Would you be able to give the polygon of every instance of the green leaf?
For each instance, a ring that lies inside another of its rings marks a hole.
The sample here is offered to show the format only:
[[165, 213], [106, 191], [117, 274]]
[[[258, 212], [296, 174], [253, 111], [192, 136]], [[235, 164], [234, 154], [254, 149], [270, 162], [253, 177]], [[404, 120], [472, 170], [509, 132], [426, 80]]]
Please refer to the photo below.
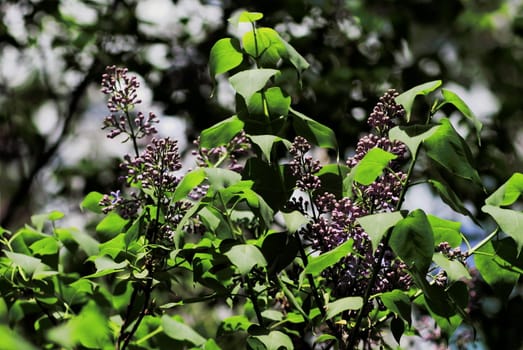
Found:
[[291, 103], [291, 97], [284, 94], [280, 87], [270, 87], [266, 91], [254, 93], [246, 105], [250, 115], [258, 115], [269, 116], [273, 118], [277, 118], [283, 116], [287, 116]]
[[255, 29], [244, 34], [242, 41], [245, 52], [255, 59], [258, 58], [259, 62], [262, 66], [273, 66], [277, 64], [279, 60], [286, 56], [287, 49], [278, 33], [273, 28], [262, 28], [264, 27]]
[[460, 247], [462, 240], [461, 232], [460, 231], [461, 227], [461, 223], [440, 218], [429, 214], [427, 217], [432, 229], [434, 236], [434, 242], [436, 246], [442, 242], [448, 242], [451, 247]]
[[123, 219], [121, 216], [114, 212], [111, 212], [100, 221], [96, 227], [96, 232], [100, 234], [105, 239], [110, 239], [122, 232], [124, 232], [124, 228], [127, 224], [129, 220]]
[[305, 138], [309, 141], [318, 146], [335, 150], [338, 148], [336, 136], [332, 129], [308, 117], [302, 113], [295, 110], [290, 107], [289, 110], [293, 116], [293, 126], [297, 134]]
[[76, 242], [81, 249], [89, 256], [93, 256], [98, 254], [99, 248], [98, 250], [99, 242], [92, 237], [85, 233], [81, 231], [74, 229], [68, 229], [60, 228], [56, 229], [56, 233], [60, 241], [63, 242], [66, 247], [70, 246], [69, 242]]
[[230, 83], [237, 93], [241, 95], [247, 103], [251, 98], [255, 92], [259, 91], [264, 88], [270, 78], [279, 73], [279, 70], [262, 68], [260, 69], [253, 69], [242, 71], [236, 74], [229, 78]]
[[462, 214], [470, 217], [473, 221], [477, 221], [472, 214], [464, 205], [462, 201], [457, 194], [453, 191], [451, 187], [442, 180], [429, 179], [428, 181], [438, 193], [440, 197], [443, 201], [445, 203], [451, 208], [455, 211]]
[[235, 184], [241, 180], [241, 175], [231, 170], [218, 168], [204, 168], [205, 173], [207, 176], [208, 181], [211, 187], [212, 188], [217, 191], [226, 188]]
[[14, 331], [6, 325], [0, 323], [0, 339], [2, 339], [2, 344], [0, 345], [0, 349], [7, 350], [19, 349], [30, 350], [35, 350], [40, 349], [29, 342], [21, 335]]
[[288, 148], [292, 147], [291, 146], [291, 142], [283, 138], [278, 137], [273, 135], [249, 135], [249, 138], [253, 144], [257, 145], [260, 149], [267, 162], [270, 164], [272, 159], [271, 155], [274, 144], [281, 142]]
[[485, 203], [488, 205], [497, 206], [508, 206], [513, 204], [523, 193], [523, 173], [514, 173], [508, 180], [486, 199]]
[[[474, 263], [485, 282], [491, 286], [495, 294], [502, 300], [507, 300], [521, 275], [511, 267], [517, 262], [517, 253], [514, 241], [510, 238], [506, 238], [498, 241], [489, 241], [478, 250], [474, 255]], [[519, 260], [523, 259], [520, 255]]]
[[293, 66], [295, 67], [299, 74], [301, 74], [304, 70], [308, 69], [310, 65], [302, 55], [298, 53], [298, 51], [292, 46], [289, 43], [282, 39], [282, 41], [286, 48], [286, 56]]
[[392, 128], [389, 132], [389, 138], [392, 140], [398, 140], [404, 143], [409, 149], [412, 155], [416, 154], [421, 144], [436, 131], [440, 127], [437, 125], [413, 125], [411, 126], [396, 126]]
[[469, 147], [463, 139], [455, 130], [450, 122], [447, 118], [442, 118], [440, 127], [429, 137], [425, 140], [424, 145], [428, 156], [453, 174], [462, 178], [470, 180], [481, 185], [481, 180], [475, 168], [471, 165], [472, 157]]
[[434, 239], [431, 227], [426, 215], [422, 210], [418, 209], [411, 212], [408, 216], [396, 223], [393, 229], [389, 243], [394, 252], [406, 263], [409, 268], [415, 268], [421, 274], [426, 273], [432, 261], [432, 257], [434, 250]]
[[381, 300], [388, 310], [398, 315], [410, 325], [411, 323], [411, 302], [409, 296], [401, 290], [396, 289], [389, 292], [384, 293], [379, 296]]
[[412, 107], [414, 101], [417, 96], [422, 95], [427, 95], [432, 92], [436, 90], [442, 84], [442, 80], [436, 80], [419, 85], [412, 88], [396, 97], [395, 102], [403, 106], [406, 112], [406, 119], [408, 123], [411, 117]]
[[481, 142], [480, 134], [483, 126], [481, 122], [474, 114], [463, 100], [455, 93], [451, 91], [446, 89], [442, 89], [442, 94], [444, 98], [445, 103], [440, 106], [440, 107], [447, 103], [454, 105], [465, 117], [472, 121], [474, 128], [475, 128], [478, 141], [479, 145]]
[[84, 277], [87, 278], [95, 278], [122, 271], [129, 263], [128, 261], [124, 261], [117, 263], [113, 260], [105, 256], [94, 256], [87, 260], [93, 260], [96, 267], [96, 272], [92, 274]]
[[16, 265], [20, 268], [24, 278], [30, 278], [38, 272], [49, 270], [50, 268], [46, 265], [41, 262], [41, 259], [26, 255], [5, 250], [3, 250], [6, 256]]
[[[260, 335], [252, 336], [252, 338], [248, 338], [248, 344], [255, 349], [278, 350], [285, 349], [290, 350], [294, 349], [292, 341], [290, 337], [283, 333], [279, 331], [272, 331], [267, 335]], [[260, 342], [264, 347], [260, 348], [256, 341]]]
[[300, 278], [300, 281], [305, 275], [310, 274], [314, 276], [319, 276], [322, 271], [329, 267], [333, 265], [353, 251], [353, 241], [354, 240], [350, 239], [345, 242], [334, 249], [330, 251], [324, 253], [318, 256], [312, 257], [310, 259]]
[[363, 298], [356, 296], [346, 297], [337, 300], [326, 305], [326, 319], [330, 319], [343, 312], [347, 310], [359, 310], [363, 305]]
[[252, 23], [259, 20], [263, 18], [263, 14], [259, 12], [252, 12], [244, 11], [239, 15], [238, 20], [239, 23], [245, 22], [249, 22]]
[[122, 233], [112, 239], [103, 243], [99, 247], [99, 256], [107, 255], [114, 259], [118, 256], [119, 253], [125, 251], [127, 245], [125, 240], [126, 234]]
[[82, 209], [87, 209], [92, 212], [99, 214], [103, 213], [102, 212], [102, 210], [99, 204], [100, 200], [103, 198], [103, 194], [102, 194], [98, 192], [90, 192], [83, 200], [80, 205], [81, 210]]
[[53, 211], [49, 213], [48, 213], [32, 215], [31, 218], [31, 223], [33, 224], [37, 231], [42, 231], [45, 222], [50, 221], [55, 221], [60, 219], [64, 217], [64, 213], [57, 211]]
[[237, 39], [224, 38], [217, 41], [210, 50], [209, 67], [211, 78], [213, 79], [217, 76], [233, 69], [240, 65], [243, 60], [243, 55], [241, 50], [240, 43]]
[[501, 229], [504, 232], [513, 238], [517, 245], [517, 254], [519, 255], [523, 246], [523, 212], [517, 211], [515, 210], [499, 208], [499, 207], [491, 205], [485, 205], [480, 209], [484, 212], [490, 215], [494, 219]]
[[405, 326], [404, 321], [399, 318], [394, 318], [392, 319], [390, 325], [392, 335], [393, 333], [394, 338], [398, 344], [400, 344], [401, 338], [405, 330]]
[[269, 274], [273, 275], [281, 271], [293, 262], [298, 253], [300, 244], [299, 240], [293, 235], [291, 235], [287, 232], [272, 232], [261, 238], [261, 249], [265, 258], [268, 263], [268, 267], [267, 269]]
[[399, 221], [404, 218], [400, 212], [386, 212], [384, 213], [380, 213], [369, 215], [355, 219], [358, 223], [370, 237], [372, 246], [374, 251], [375, 251], [382, 239], [386, 232], [392, 227]]
[[200, 148], [212, 148], [227, 144], [235, 136], [243, 129], [244, 123], [235, 115], [220, 122], [202, 131], [200, 135]]
[[469, 279], [471, 278], [470, 274], [465, 266], [460, 262], [456, 260], [451, 260], [449, 259], [441, 253], [435, 253], [433, 256], [433, 261], [444, 270], [445, 270], [450, 281], [457, 281], [463, 279]]
[[161, 318], [161, 323], [165, 334], [169, 337], [176, 340], [185, 341], [197, 346], [203, 345], [207, 340], [189, 326], [177, 320], [172, 318], [167, 315], [163, 315]]
[[58, 240], [54, 237], [46, 237], [42, 239], [37, 241], [30, 245], [29, 249], [30, 248], [34, 255], [52, 255], [57, 253], [60, 248], [60, 245]]
[[234, 315], [223, 319], [219, 327], [217, 334], [219, 336], [225, 333], [231, 333], [241, 331], [246, 331], [253, 324], [249, 320], [245, 315]]
[[243, 275], [249, 272], [255, 266], [263, 267], [267, 266], [267, 262], [264, 257], [260, 250], [256, 246], [248, 244], [241, 244], [234, 246], [228, 251], [224, 254], [228, 257], [232, 264], [236, 266], [241, 274]]
[[203, 168], [198, 168], [191, 171], [184, 176], [176, 188], [172, 198], [172, 202], [177, 202], [187, 197], [187, 196], [194, 188], [198, 186], [205, 180], [206, 176], [205, 172]]
[[300, 212], [296, 210], [295, 210], [289, 213], [281, 212], [286, 226], [289, 233], [294, 233], [298, 231], [302, 226], [307, 225], [310, 221], [310, 219], [306, 216]]
[[380, 148], [376, 147], [369, 150], [357, 165], [353, 168], [349, 174], [349, 176], [352, 180], [364, 185], [370, 185], [382, 174], [384, 169], [388, 167], [390, 161], [397, 158], [397, 156]]

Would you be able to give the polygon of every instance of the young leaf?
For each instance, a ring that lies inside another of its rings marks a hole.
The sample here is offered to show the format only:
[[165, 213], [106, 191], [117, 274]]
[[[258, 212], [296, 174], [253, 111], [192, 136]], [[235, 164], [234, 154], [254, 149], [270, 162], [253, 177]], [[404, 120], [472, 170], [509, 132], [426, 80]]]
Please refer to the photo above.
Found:
[[40, 271], [50, 270], [48, 266], [42, 263], [41, 259], [26, 255], [5, 250], [3, 250], [4, 254], [16, 265], [20, 268], [24, 278], [28, 277], [29, 278], [33, 277], [33, 275]]
[[389, 243], [394, 252], [406, 263], [409, 268], [414, 267], [420, 274], [424, 274], [428, 269], [431, 263], [434, 250], [434, 239], [431, 227], [426, 215], [422, 210], [418, 209], [411, 212], [408, 216], [396, 223], [393, 229]]
[[429, 214], [427, 217], [432, 229], [434, 236], [434, 243], [437, 245], [442, 242], [448, 242], [451, 247], [459, 247], [462, 241], [462, 237], [460, 231], [461, 227], [461, 223], [440, 218]]
[[238, 20], [239, 23], [245, 22], [249, 22], [252, 23], [259, 20], [263, 18], [263, 14], [259, 12], [252, 12], [244, 11], [239, 15]]
[[423, 144], [428, 156], [453, 174], [462, 178], [470, 180], [481, 185], [481, 180], [476, 170], [471, 164], [472, 158], [470, 150], [468, 146], [461, 136], [457, 133], [448, 119], [442, 118], [440, 126], [431, 136], [427, 138]]
[[380, 213], [369, 215], [356, 219], [356, 220], [370, 237], [372, 246], [374, 251], [378, 246], [386, 232], [392, 227], [399, 221], [404, 218], [400, 212], [386, 212], [384, 213]]
[[211, 78], [214, 80], [216, 76], [229, 71], [240, 65], [243, 60], [243, 55], [241, 51], [240, 44], [237, 39], [223, 38], [216, 42], [210, 50], [209, 67]]
[[314, 276], [319, 276], [322, 271], [331, 266], [335, 264], [344, 257], [353, 251], [353, 241], [354, 240], [350, 239], [345, 242], [334, 249], [317, 256], [310, 258], [308, 263], [300, 278], [301, 280], [305, 275], [310, 274]]
[[54, 237], [49, 236], [37, 241], [30, 245], [29, 249], [30, 248], [34, 255], [52, 255], [57, 253], [60, 248], [60, 244], [58, 240]]
[[481, 142], [480, 133], [483, 126], [481, 122], [474, 114], [463, 100], [455, 93], [451, 91], [446, 89], [442, 89], [442, 94], [444, 98], [444, 102], [440, 107], [447, 103], [454, 105], [465, 117], [471, 120], [476, 131], [477, 138], [479, 145]]
[[103, 243], [99, 247], [99, 256], [107, 255], [114, 259], [117, 257], [120, 252], [124, 252], [126, 249], [125, 234], [121, 233], [116, 236], [112, 239]]
[[164, 333], [169, 337], [176, 340], [182, 341], [186, 341], [194, 345], [198, 346], [203, 345], [207, 340], [189, 326], [177, 320], [172, 318], [167, 315], [163, 315], [161, 318], [161, 323]]
[[230, 83], [237, 93], [241, 95], [247, 103], [251, 98], [255, 92], [260, 91], [267, 83], [270, 78], [275, 75], [279, 73], [279, 70], [271, 69], [266, 69], [262, 68], [260, 69], [252, 69], [244, 71], [237, 73], [229, 78]]
[[491, 205], [485, 205], [480, 209], [484, 212], [490, 215], [494, 219], [501, 229], [504, 232], [513, 238], [517, 245], [517, 254], [519, 255], [523, 246], [523, 212], [517, 211], [515, 210], [499, 208], [499, 207]]
[[248, 32], [243, 36], [242, 41], [245, 52], [251, 56], [259, 59], [259, 63], [263, 66], [273, 66], [277, 64], [279, 60], [283, 58], [286, 54], [286, 47], [279, 35], [273, 28], [258, 28]]
[[96, 272], [90, 275], [83, 277], [88, 278], [95, 278], [122, 271], [130, 263], [127, 261], [122, 261], [121, 263], [117, 263], [113, 260], [105, 256], [94, 256], [88, 260], [93, 260], [97, 270]]
[[397, 158], [397, 156], [378, 147], [375, 147], [368, 151], [359, 163], [353, 168], [349, 174], [350, 179], [364, 185], [369, 185], [375, 181], [383, 172], [383, 171], [388, 165], [390, 161]]
[[217, 191], [221, 189], [226, 188], [240, 181], [241, 181], [241, 175], [231, 170], [218, 168], [204, 168], [205, 173], [209, 182], [210, 186]]
[[272, 87], [264, 91], [253, 94], [247, 104], [247, 109], [251, 115], [260, 115], [269, 116], [272, 118], [277, 118], [283, 116], [287, 116], [291, 103], [291, 97], [284, 94], [280, 87]]
[[296, 210], [293, 211], [289, 213], [287, 213], [283, 212], [282, 215], [286, 226], [289, 232], [290, 233], [294, 233], [298, 231], [301, 226], [309, 224], [309, 218], [304, 215], [300, 212]]
[[232, 116], [202, 131], [200, 135], [200, 148], [212, 148], [227, 144], [227, 143], [243, 129], [244, 123], [236, 116]]
[[236, 266], [241, 274], [243, 275], [249, 272], [255, 266], [263, 267], [267, 266], [267, 262], [261, 252], [256, 246], [248, 244], [242, 244], [234, 246], [228, 251], [224, 254], [228, 257], [232, 264]]
[[282, 41], [286, 48], [286, 56], [291, 63], [296, 69], [298, 72], [298, 74], [301, 74], [304, 70], [308, 69], [310, 65], [309, 64], [303, 56], [297, 52], [295, 48], [289, 44], [289, 43], [282, 39]]
[[421, 95], [427, 95], [435, 90], [442, 84], [442, 80], [437, 80], [429, 82], [416, 86], [405, 92], [396, 97], [396, 102], [404, 107], [406, 114], [406, 119], [408, 123], [410, 120], [412, 110], [412, 106], [416, 96]]
[[332, 129], [318, 122], [291, 108], [289, 110], [293, 116], [293, 126], [297, 134], [303, 136], [309, 141], [318, 146], [335, 150], [337, 150], [337, 143], [336, 136]]
[[363, 305], [363, 298], [356, 296], [351, 297], [345, 297], [337, 300], [326, 305], [326, 319], [330, 319], [343, 312], [347, 310], [359, 310]]

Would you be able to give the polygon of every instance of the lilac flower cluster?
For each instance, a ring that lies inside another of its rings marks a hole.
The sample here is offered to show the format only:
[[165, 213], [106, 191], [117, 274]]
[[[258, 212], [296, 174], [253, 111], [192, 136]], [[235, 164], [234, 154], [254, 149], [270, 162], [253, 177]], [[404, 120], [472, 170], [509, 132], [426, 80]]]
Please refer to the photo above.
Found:
[[138, 99], [137, 90], [140, 85], [136, 76], [128, 76], [128, 69], [114, 66], [110, 66], [106, 68], [106, 72], [102, 77], [102, 92], [109, 96], [107, 106], [111, 114], [105, 117], [103, 129], [109, 129], [108, 138], [113, 138], [121, 134], [125, 134], [129, 137], [124, 141], [126, 141], [130, 138], [135, 139], [139, 139], [157, 132], [154, 124], [159, 123], [155, 114], [151, 112], [146, 117], [142, 112], [138, 112], [133, 119], [130, 113], [136, 105], [142, 102]]
[[293, 175], [297, 177], [296, 187], [309, 194], [309, 203], [302, 198], [294, 198], [289, 207], [298, 208], [305, 214], [311, 214], [305, 210], [311, 205], [313, 215], [311, 224], [302, 231], [304, 238], [309, 241], [312, 249], [321, 252], [330, 251], [349, 239], [354, 239], [354, 252], [324, 272], [325, 279], [333, 286], [333, 295], [337, 297], [354, 296], [363, 296], [367, 288], [379, 256], [383, 255], [376, 282], [371, 288], [373, 293], [383, 292], [398, 288], [406, 290], [411, 286], [412, 280], [406, 269], [406, 265], [397, 259], [389, 248], [381, 244], [373, 251], [369, 236], [357, 222], [358, 218], [374, 213], [396, 211], [407, 175], [400, 170], [408, 153], [405, 145], [398, 141], [391, 141], [387, 136], [388, 131], [405, 112], [393, 99], [398, 95], [394, 90], [390, 90], [381, 98], [367, 121], [374, 132], [359, 139], [355, 155], [347, 160], [347, 165], [351, 168], [357, 165], [370, 149], [377, 147], [397, 155], [397, 159], [391, 162], [387, 170], [373, 183], [367, 186], [354, 183], [351, 196], [339, 199], [330, 193], [316, 194], [321, 187], [321, 180], [316, 174], [321, 168], [319, 162], [306, 155], [311, 147], [303, 137], [296, 137], [290, 150], [293, 158], [289, 165]]
[[243, 170], [243, 164], [240, 163], [240, 158], [248, 154], [251, 148], [251, 143], [243, 130], [224, 145], [212, 148], [199, 147], [200, 143], [200, 138], [196, 139], [194, 143], [198, 149], [197, 151], [193, 151], [192, 153], [196, 158], [197, 165], [201, 167], [219, 167], [224, 166], [228, 169], [233, 171], [240, 172]]

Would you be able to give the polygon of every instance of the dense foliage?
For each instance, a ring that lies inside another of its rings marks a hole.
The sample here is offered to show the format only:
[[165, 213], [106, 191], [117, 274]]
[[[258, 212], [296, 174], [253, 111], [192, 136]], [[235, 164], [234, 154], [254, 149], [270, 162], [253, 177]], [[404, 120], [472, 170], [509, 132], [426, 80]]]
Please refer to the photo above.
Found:
[[[120, 186], [109, 193], [90, 192], [80, 204], [96, 224], [91, 232], [60, 226], [61, 212], [32, 216], [32, 224], [16, 230], [1, 229], [3, 255], [0, 259], [0, 316], [4, 322], [0, 329], [5, 348], [86, 348], [113, 349], [232, 348], [273, 349], [396, 347], [405, 335], [417, 335], [433, 343], [463, 347], [476, 341], [478, 325], [475, 312], [481, 304], [483, 280], [504, 303], [518, 281], [523, 267], [520, 257], [523, 227], [517, 200], [523, 192], [523, 174], [515, 173], [494, 191], [489, 191], [473, 160], [472, 145], [460, 135], [448, 114], [455, 112], [474, 131], [475, 145], [480, 144], [482, 125], [458, 94], [442, 87], [440, 79], [418, 85], [400, 94], [394, 90], [385, 90], [366, 120], [371, 131], [359, 138], [350, 157], [343, 156], [334, 130], [292, 107], [291, 93], [300, 90], [309, 62], [274, 29], [258, 25], [264, 16], [257, 12], [242, 12], [231, 18], [233, 25], [247, 24], [251, 28], [240, 38], [221, 38], [210, 48], [209, 71], [214, 83], [224, 74], [235, 92], [235, 114], [203, 130], [195, 142], [194, 163], [185, 169], [176, 139], [156, 137], [160, 117], [140, 110], [140, 83], [127, 69], [110, 65], [103, 76], [102, 92], [107, 95], [109, 114], [101, 125], [111, 139], [132, 143], [133, 154], [122, 155]], [[483, 230], [484, 239], [472, 244], [462, 232], [461, 223], [417, 209], [404, 209], [405, 195], [419, 184], [428, 184], [449, 208], [479, 223], [479, 216], [463, 203], [463, 187], [482, 196], [482, 212], [492, 218], [493, 228]], [[427, 110], [415, 108], [418, 96], [426, 101]], [[210, 307], [223, 309], [223, 315], [206, 315]]]

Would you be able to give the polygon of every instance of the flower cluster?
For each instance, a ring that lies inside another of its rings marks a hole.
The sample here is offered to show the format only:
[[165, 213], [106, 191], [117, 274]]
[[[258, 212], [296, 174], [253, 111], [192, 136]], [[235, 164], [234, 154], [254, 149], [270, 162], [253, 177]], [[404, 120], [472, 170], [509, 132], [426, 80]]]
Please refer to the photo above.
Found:
[[106, 67], [106, 72], [102, 77], [102, 92], [109, 96], [107, 106], [111, 114], [105, 117], [104, 122], [103, 129], [109, 129], [108, 138], [113, 138], [121, 134], [126, 134], [128, 137], [125, 141], [131, 138], [135, 140], [158, 132], [153, 125], [159, 122], [155, 114], [151, 112], [146, 117], [142, 112], [138, 112], [133, 119], [130, 113], [136, 105], [142, 102], [138, 99], [137, 90], [140, 85], [136, 76], [128, 76], [128, 69], [114, 66]]
[[[374, 132], [359, 139], [355, 155], [347, 160], [347, 165], [351, 168], [355, 167], [371, 149], [378, 147], [396, 155], [397, 157], [377, 180], [368, 186], [353, 183], [351, 195], [338, 199], [331, 193], [325, 192], [320, 194], [321, 180], [317, 175], [321, 167], [318, 161], [307, 155], [311, 147], [303, 137], [296, 137], [289, 152], [294, 157], [289, 165], [293, 175], [297, 178], [295, 187], [309, 195], [309, 202], [301, 197], [292, 199], [289, 206], [300, 210], [305, 214], [312, 215], [311, 223], [302, 230], [303, 237], [310, 243], [312, 249], [319, 252], [328, 252], [350, 239], [354, 240], [353, 248], [354, 252], [323, 272], [324, 276], [333, 289], [332, 294], [337, 297], [354, 296], [364, 296], [377, 263], [381, 263], [374, 285], [370, 286], [372, 293], [384, 292], [399, 288], [405, 290], [413, 284], [405, 264], [395, 257], [389, 247], [380, 244], [374, 250], [369, 236], [357, 222], [358, 218], [374, 213], [396, 211], [407, 176], [400, 170], [408, 154], [405, 145], [398, 141], [391, 141], [387, 136], [388, 131], [405, 112], [394, 100], [398, 93], [390, 89], [381, 99], [374, 109], [368, 121]], [[367, 304], [366, 309], [371, 310], [372, 306]]]
[[241, 131], [225, 145], [212, 148], [199, 147], [200, 143], [200, 139], [199, 138], [194, 141], [194, 144], [198, 147], [198, 151], [193, 151], [192, 153], [196, 158], [197, 165], [201, 167], [217, 167], [224, 166], [228, 169], [233, 171], [240, 172], [243, 170], [243, 166], [239, 161], [243, 156], [247, 155], [251, 148], [251, 144], [244, 131]]

